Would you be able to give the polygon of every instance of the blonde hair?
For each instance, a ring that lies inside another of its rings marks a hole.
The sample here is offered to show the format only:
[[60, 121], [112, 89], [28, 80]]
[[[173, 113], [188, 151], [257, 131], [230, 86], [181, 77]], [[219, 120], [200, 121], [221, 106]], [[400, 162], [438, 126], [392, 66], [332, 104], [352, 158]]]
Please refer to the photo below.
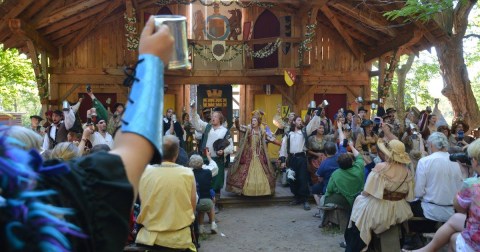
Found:
[[42, 142], [42, 137], [37, 133], [30, 129], [25, 128], [20, 126], [11, 126], [9, 130], [8, 131], [8, 135], [18, 140], [20, 143], [14, 145], [24, 150], [36, 149], [36, 150], [40, 151], [42, 147], [41, 148]]
[[67, 161], [75, 158], [80, 156], [78, 147], [73, 143], [67, 142], [63, 142], [58, 144], [54, 147], [54, 148], [51, 153], [51, 158], [54, 159], [61, 159]]
[[469, 157], [473, 158], [480, 162], [480, 139], [478, 139], [471, 143], [470, 143], [467, 150]]

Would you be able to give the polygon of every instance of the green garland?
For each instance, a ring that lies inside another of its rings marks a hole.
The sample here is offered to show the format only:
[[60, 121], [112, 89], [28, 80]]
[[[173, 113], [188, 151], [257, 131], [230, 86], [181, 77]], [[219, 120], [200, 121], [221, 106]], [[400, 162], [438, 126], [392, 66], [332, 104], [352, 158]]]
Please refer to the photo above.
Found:
[[303, 65], [304, 53], [312, 50], [312, 46], [311, 48], [309, 45], [313, 40], [316, 34], [316, 30], [317, 24], [315, 23], [313, 24], [307, 24], [306, 27], [306, 32], [304, 36], [306, 38], [300, 44], [298, 51], [299, 55], [299, 66], [301, 66]]
[[268, 57], [274, 53], [279, 47], [281, 43], [281, 42], [280, 38], [276, 38], [278, 39], [274, 42], [269, 43], [263, 48], [258, 51], [254, 52], [249, 46], [245, 44], [245, 49], [247, 53], [247, 55], [250, 55], [255, 58], [264, 58]]
[[[252, 5], [256, 5], [263, 8], [271, 8], [275, 6], [277, 6], [273, 3], [269, 3], [261, 2], [257, 0], [253, 0], [245, 4], [240, 1], [236, 1], [232, 0], [228, 3], [225, 3], [222, 1], [215, 0], [210, 3], [207, 3], [207, 0], [199, 0], [197, 1], [204, 6], [212, 6], [215, 2], [219, 3], [224, 6], [230, 6], [234, 3], [240, 7], [243, 8], [248, 8], [254, 6]], [[178, 4], [189, 5], [196, 2], [197, 0], [160, 0], [156, 2], [157, 5], [162, 6], [173, 4]]]
[[[278, 50], [279, 47], [282, 42], [279, 37], [275, 42], [268, 43], [265, 47], [257, 51], [253, 51], [247, 44], [242, 45], [226, 46], [225, 55], [229, 51], [234, 53], [234, 55], [226, 59], [218, 60], [214, 57], [210, 57], [213, 53], [210, 47], [203, 46], [199, 46], [195, 44], [192, 46], [195, 53], [204, 60], [211, 62], [217, 61], [224, 62], [229, 62], [233, 60], [243, 53], [243, 50], [245, 50], [246, 54], [255, 58], [265, 58], [271, 56], [274, 52]], [[209, 54], [207, 55], [204, 54]]]
[[137, 32], [137, 22], [135, 13], [135, 9], [133, 9], [132, 16], [130, 18], [126, 12], [124, 14], [125, 24], [126, 34], [125, 34], [127, 42], [127, 49], [131, 51], [136, 51], [138, 48], [139, 44], [139, 40]]

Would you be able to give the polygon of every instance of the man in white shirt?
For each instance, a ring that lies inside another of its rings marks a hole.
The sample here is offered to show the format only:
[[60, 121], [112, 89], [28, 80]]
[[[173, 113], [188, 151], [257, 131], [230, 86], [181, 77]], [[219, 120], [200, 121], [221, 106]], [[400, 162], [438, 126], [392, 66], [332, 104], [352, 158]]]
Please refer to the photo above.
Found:
[[[230, 136], [228, 129], [222, 125], [224, 120], [222, 113], [218, 111], [212, 113], [210, 122], [202, 121], [196, 111], [195, 104], [191, 107], [190, 114], [191, 122], [196, 131], [203, 133], [203, 137], [199, 149], [199, 153], [204, 154], [204, 149], [208, 148], [214, 161], [217, 163], [218, 169], [218, 175], [213, 178], [213, 182], [212, 187], [215, 191], [219, 198], [220, 191], [224, 184], [225, 174], [224, 170], [225, 168], [225, 157], [233, 152], [233, 142]], [[213, 146], [214, 142], [219, 139], [225, 139], [229, 141], [229, 145], [224, 149], [215, 151]]]
[[429, 136], [427, 143], [428, 148], [432, 153], [428, 156], [420, 159], [417, 166], [415, 180], [415, 196], [420, 200], [421, 204], [417, 202], [412, 202], [412, 210], [414, 216], [423, 217], [433, 221], [446, 222], [454, 213], [453, 204], [453, 200], [456, 194], [462, 185], [462, 175], [459, 163], [450, 161], [447, 149], [449, 145], [447, 138], [443, 133], [435, 132]]
[[[96, 145], [102, 144], [106, 144], [107, 145], [112, 149], [113, 149], [113, 139], [111, 135], [107, 132], [107, 125], [105, 120], [103, 119], [102, 119], [98, 121], [97, 125], [98, 131], [94, 131], [89, 127], [85, 128], [85, 131], [89, 132], [86, 135], [92, 144], [92, 147]], [[86, 141], [88, 139], [82, 139], [82, 141]]]
[[290, 183], [290, 190], [294, 195], [296, 199], [290, 203], [293, 205], [303, 204], [304, 210], [310, 210], [310, 206], [306, 198], [310, 195], [309, 184], [310, 176], [307, 169], [306, 146], [306, 139], [312, 132], [314, 128], [311, 126], [320, 124], [320, 117], [316, 114], [310, 121], [306, 128], [304, 129], [302, 120], [300, 116], [295, 116], [291, 128], [292, 130], [283, 138], [280, 152], [281, 168], [284, 169], [288, 159], [288, 165], [295, 173], [295, 180]]

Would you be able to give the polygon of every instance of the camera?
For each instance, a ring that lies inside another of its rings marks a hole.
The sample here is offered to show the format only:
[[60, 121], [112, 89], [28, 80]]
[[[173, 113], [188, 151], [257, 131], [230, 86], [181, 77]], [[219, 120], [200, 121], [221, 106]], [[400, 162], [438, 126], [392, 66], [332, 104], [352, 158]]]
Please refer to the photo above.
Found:
[[90, 93], [91, 91], [91, 85], [89, 84], [87, 84], [86, 89], [87, 93]]
[[451, 162], [452, 161], [455, 162], [455, 161], [459, 161], [460, 163], [464, 163], [468, 165], [471, 165], [471, 160], [466, 153], [460, 152], [461, 153], [456, 153], [450, 154], [449, 158]]
[[457, 133], [457, 137], [458, 141], [463, 141], [464, 137], [464, 131], [458, 131]]
[[91, 118], [87, 118], [87, 122], [86, 125], [88, 126], [93, 125], [92, 119]]

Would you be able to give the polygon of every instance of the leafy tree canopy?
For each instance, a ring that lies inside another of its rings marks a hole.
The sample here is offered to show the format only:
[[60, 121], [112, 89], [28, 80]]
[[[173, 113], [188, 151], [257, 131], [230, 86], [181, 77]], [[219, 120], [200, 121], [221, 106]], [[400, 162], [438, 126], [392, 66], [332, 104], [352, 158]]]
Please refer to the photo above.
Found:
[[22, 118], [25, 125], [29, 123], [29, 115], [38, 113], [41, 107], [38, 91], [35, 80], [35, 76], [31, 62], [25, 55], [19, 54], [18, 50], [14, 49], [4, 49], [2, 44], [0, 44], [0, 107], [2, 107], [4, 111], [11, 112], [23, 112], [27, 114]]

